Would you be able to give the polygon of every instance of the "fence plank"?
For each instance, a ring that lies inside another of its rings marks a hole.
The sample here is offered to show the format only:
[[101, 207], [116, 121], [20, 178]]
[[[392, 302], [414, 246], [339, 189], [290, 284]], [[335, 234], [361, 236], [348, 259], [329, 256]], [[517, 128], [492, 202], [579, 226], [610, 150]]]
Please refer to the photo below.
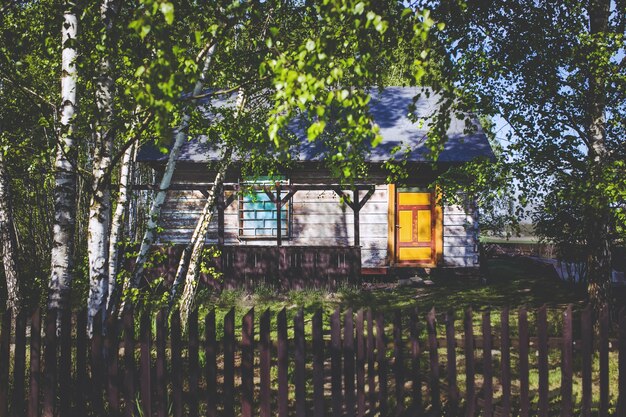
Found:
[[215, 310], [211, 310], [205, 318], [205, 340], [206, 374], [207, 396], [206, 400], [207, 404], [207, 408], [206, 415], [209, 417], [217, 417], [217, 352], [216, 327]]
[[171, 354], [171, 370], [172, 386], [172, 401], [173, 417], [183, 417], [183, 374], [182, 350], [181, 331], [181, 323], [180, 312], [178, 311], [174, 311], [170, 319], [170, 328]]
[[119, 381], [119, 371], [118, 367], [119, 353], [119, 341], [118, 322], [115, 315], [110, 315], [107, 321], [107, 332], [105, 341], [105, 345], [107, 369], [107, 391], [109, 408], [108, 411], [111, 416], [118, 416], [120, 412]]
[[528, 417], [530, 404], [529, 397], [529, 344], [527, 310], [523, 307], [518, 310], [519, 362], [520, 397], [520, 417]]
[[56, 310], [48, 310], [46, 314], [45, 323], [45, 338], [44, 343], [45, 347], [44, 356], [44, 381], [45, 381], [43, 394], [42, 417], [53, 417], [56, 395], [55, 384], [56, 386], [56, 364], [57, 360], [56, 343], [56, 319], [57, 317]]
[[414, 414], [420, 415], [422, 411], [422, 386], [420, 364], [421, 348], [419, 338], [419, 312], [417, 307], [415, 307], [410, 316], [410, 327], [411, 349], [412, 394], [412, 402], [411, 406]]
[[14, 358], [13, 381], [12, 410], [13, 417], [20, 417], [24, 415], [25, 409], [25, 386], [24, 388], [26, 365], [26, 315], [23, 309], [17, 316], [15, 327], [15, 345]]
[[322, 311], [318, 309], [314, 314], [312, 320], [313, 365], [313, 394], [314, 398], [313, 409], [315, 417], [322, 417], [325, 415], [324, 394], [324, 351], [323, 328], [323, 320]]
[[344, 368], [344, 383], [345, 397], [346, 417], [355, 417], [356, 407], [355, 382], [355, 360], [354, 337], [354, 322], [352, 309], [347, 309], [344, 315], [344, 335], [343, 346]]
[[155, 404], [157, 409], [156, 411], [158, 417], [167, 417], [168, 409], [167, 375], [166, 376], [167, 368], [167, 310], [164, 308], [157, 312], [156, 321], [156, 361], [155, 365], [156, 377], [156, 392], [157, 394]]
[[493, 414], [493, 376], [492, 353], [492, 342], [491, 319], [490, 309], [484, 312], [483, 311], [482, 322], [483, 350], [483, 397], [484, 403], [482, 416], [486, 417], [491, 417]]
[[305, 377], [306, 367], [305, 344], [304, 321], [304, 313], [302, 309], [300, 309], [294, 318], [294, 346], [295, 350], [294, 355], [294, 373], [295, 395], [296, 417], [305, 417], [306, 413], [306, 394]]
[[76, 415], [86, 415], [87, 400], [90, 394], [89, 391], [89, 381], [87, 371], [87, 364], [88, 360], [87, 355], [87, 346], [88, 342], [87, 331], [87, 310], [83, 309], [78, 312], [76, 316], [76, 370], [77, 386], [74, 401], [75, 399], [75, 411]]
[[455, 322], [454, 310], [450, 309], [446, 315], [446, 338], [447, 344], [446, 348], [447, 350], [446, 365], [448, 389], [448, 402], [452, 410], [456, 410], [459, 399], [459, 393], [457, 385], [456, 349], [455, 330], [454, 326]]
[[436, 314], [434, 306], [427, 314], [427, 326], [430, 362], [430, 384], [431, 398], [433, 414], [438, 415], [440, 414], [441, 406], [439, 382], [439, 363], [436, 327]]
[[104, 367], [103, 352], [102, 321], [102, 316], [100, 312], [94, 316], [92, 326], [93, 334], [91, 340], [91, 376], [90, 383], [92, 388], [91, 397], [91, 403], [93, 408], [97, 410], [103, 410]]
[[582, 417], [588, 417], [591, 415], [592, 393], [592, 359], [593, 337], [592, 314], [591, 304], [587, 306], [583, 311], [581, 317], [581, 333], [582, 367], [581, 373], [582, 375], [582, 396], [581, 413]]
[[28, 417], [39, 417], [39, 393], [40, 371], [41, 345], [41, 311], [38, 306], [32, 313], [30, 323], [30, 354], [29, 391], [28, 408], [27, 413]]
[[509, 417], [511, 413], [511, 369], [510, 346], [510, 316], [508, 307], [504, 307], [501, 312], [501, 363], [501, 375], [502, 397], [501, 401], [502, 413], [502, 417]]
[[286, 309], [284, 308], [277, 314], [277, 325], [278, 347], [277, 351], [278, 373], [278, 417], [288, 417], [288, 342]]
[[140, 379], [141, 401], [141, 409], [144, 416], [152, 416], [151, 382], [151, 317], [148, 312], [144, 312], [141, 317], [140, 324]]
[[393, 329], [394, 341], [394, 367], [395, 389], [396, 411], [396, 415], [400, 415], [404, 410], [404, 362], [404, 356], [402, 336], [402, 311], [397, 309], [394, 313]]
[[9, 395], [9, 367], [11, 362], [10, 359], [10, 347], [11, 329], [12, 317], [11, 310], [6, 309], [2, 316], [2, 323], [0, 331], [0, 417], [8, 417]]
[[188, 358], [189, 380], [189, 394], [188, 399], [189, 417], [198, 417], [199, 400], [200, 398], [198, 394], [199, 384], [199, 351], [198, 328], [198, 313], [197, 309], [193, 309], [190, 313], [188, 321], [188, 336], [189, 340], [188, 345]]
[[260, 417], [271, 417], [271, 374], [271, 337], [270, 333], [271, 329], [271, 314], [268, 307], [262, 315], [260, 319]]
[[125, 417], [132, 417], [135, 413], [135, 340], [133, 307], [128, 303], [123, 314], [124, 342], [124, 391]]
[[223, 342], [224, 348], [223, 372], [224, 376], [223, 391], [223, 403], [224, 409], [222, 414], [226, 417], [234, 417], [234, 401], [235, 393], [234, 380], [235, 376], [234, 372], [235, 360], [234, 356], [235, 348], [235, 311], [233, 307], [224, 318], [224, 333]]
[[568, 417], [572, 416], [572, 394], [573, 372], [573, 339], [572, 316], [572, 306], [570, 303], [563, 315], [563, 323], [562, 336], [563, 340], [561, 370], [561, 417]]
[[369, 407], [371, 413], [376, 409], [376, 396], [375, 373], [375, 350], [372, 312], [369, 308], [366, 315], [367, 321], [367, 339], [366, 343], [368, 368], [367, 377], [369, 392]]
[[378, 397], [379, 411], [382, 416], [387, 415], [388, 409], [388, 379], [387, 370], [388, 366], [387, 362], [386, 353], [387, 342], [384, 330], [385, 330], [384, 316], [382, 312], [378, 312], [376, 316], [376, 343], [378, 371], [379, 393]]
[[59, 381], [58, 385], [59, 411], [59, 416], [69, 416], [71, 409], [71, 396], [72, 398], [71, 381], [72, 376], [71, 373], [72, 367], [71, 363], [72, 317], [70, 309], [60, 312], [61, 330], [59, 340], [59, 354], [58, 371]]
[[366, 359], [365, 354], [366, 349], [365, 344], [364, 312], [365, 310], [361, 309], [357, 312], [356, 321], [356, 386], [357, 392], [356, 396], [357, 408], [357, 417], [363, 417], [365, 413], [365, 363]]
[[608, 308], [605, 304], [601, 310], [599, 320], [599, 378], [600, 394], [599, 417], [608, 417], [609, 399], [609, 380], [608, 343], [609, 315]]
[[242, 331], [241, 354], [241, 413], [242, 417], [252, 417], [253, 413], [254, 387], [253, 389], [254, 367], [254, 347], [253, 343], [254, 339], [254, 307], [247, 312], [242, 319]]
[[333, 417], [342, 417], [342, 391], [341, 358], [341, 335], [340, 312], [338, 307], [331, 316], [331, 340], [330, 344], [331, 366], [331, 372], [332, 412]]
[[618, 322], [619, 326], [618, 336], [619, 340], [618, 342], [619, 358], [618, 370], [619, 374], [618, 379], [618, 400], [617, 415], [622, 416], [626, 415], [626, 306], [620, 309]]
[[538, 345], [538, 360], [539, 382], [539, 396], [538, 415], [541, 417], [548, 417], [548, 395], [549, 391], [548, 366], [548, 345], [547, 322], [547, 316], [546, 307], [544, 304], [537, 312], [537, 323]]

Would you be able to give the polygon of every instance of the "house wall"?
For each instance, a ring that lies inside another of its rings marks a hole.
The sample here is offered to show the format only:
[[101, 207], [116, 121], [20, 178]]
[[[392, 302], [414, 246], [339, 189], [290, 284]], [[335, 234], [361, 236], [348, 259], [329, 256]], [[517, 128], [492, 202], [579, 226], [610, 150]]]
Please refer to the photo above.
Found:
[[[290, 229], [289, 236], [284, 236], [283, 245], [301, 246], [306, 245], [352, 245], [354, 240], [353, 212], [345, 203], [341, 205], [339, 196], [332, 190], [324, 191], [298, 191], [292, 198], [290, 209]], [[478, 258], [476, 239], [477, 235], [477, 221], [474, 209], [456, 206], [443, 207], [443, 265], [449, 267], [468, 267], [477, 266]], [[390, 257], [387, 252], [388, 232], [388, 187], [381, 178], [376, 180], [382, 185], [376, 185], [375, 192], [360, 211], [360, 229], [363, 267], [378, 267], [386, 265]], [[163, 229], [158, 239], [162, 243], [184, 244], [188, 242], [204, 205], [205, 197], [198, 191], [169, 191], [162, 210], [160, 223]], [[225, 245], [268, 245], [275, 244], [275, 239], [240, 239], [238, 233], [239, 221], [237, 200], [225, 210]], [[291, 180], [297, 183], [330, 181], [323, 174], [315, 171], [299, 171], [297, 175], [290, 175]], [[198, 178], [197, 170], [181, 169], [176, 173], [175, 183], [194, 182], [208, 182], [208, 178]], [[208, 232], [207, 243], [217, 244], [217, 215], [215, 215]], [[366, 191], [361, 191], [361, 198], [365, 195]]]

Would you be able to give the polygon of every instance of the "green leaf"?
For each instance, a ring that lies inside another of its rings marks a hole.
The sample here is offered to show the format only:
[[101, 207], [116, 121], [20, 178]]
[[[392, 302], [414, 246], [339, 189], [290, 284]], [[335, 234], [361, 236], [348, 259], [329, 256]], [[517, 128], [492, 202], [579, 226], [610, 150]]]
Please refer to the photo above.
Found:
[[174, 6], [172, 3], [168, 2], [162, 2], [160, 6], [160, 10], [162, 13], [167, 24], [171, 25], [173, 23], [174, 19]]

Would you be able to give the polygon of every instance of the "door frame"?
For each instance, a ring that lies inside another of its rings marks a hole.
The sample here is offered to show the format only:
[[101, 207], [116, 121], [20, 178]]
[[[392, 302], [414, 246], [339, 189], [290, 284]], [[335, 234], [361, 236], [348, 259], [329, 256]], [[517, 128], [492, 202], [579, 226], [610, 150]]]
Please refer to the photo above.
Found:
[[418, 188], [426, 192], [430, 190], [423, 187], [398, 187], [394, 184], [388, 184], [388, 242], [387, 261], [389, 266], [406, 267], [435, 267], [442, 264], [443, 256], [443, 213], [441, 201], [441, 193], [439, 189], [431, 190], [431, 212], [432, 230], [434, 241], [434, 252], [432, 257], [429, 261], [397, 262], [397, 235], [396, 231], [397, 219], [397, 208], [396, 204], [398, 192], [402, 192], [408, 188]]

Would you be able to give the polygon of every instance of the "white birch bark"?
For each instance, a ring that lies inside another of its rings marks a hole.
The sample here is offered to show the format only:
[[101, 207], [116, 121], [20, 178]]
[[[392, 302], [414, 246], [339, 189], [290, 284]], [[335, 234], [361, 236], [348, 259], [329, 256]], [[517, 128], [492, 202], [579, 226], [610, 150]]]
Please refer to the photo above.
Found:
[[69, 296], [73, 275], [73, 261], [72, 257], [74, 244], [76, 217], [76, 162], [77, 146], [74, 139], [73, 122], [75, 116], [77, 75], [76, 60], [77, 53], [76, 42], [78, 23], [76, 14], [71, 3], [66, 1], [63, 17], [62, 32], [62, 60], [60, 126], [54, 165], [54, 214], [53, 235], [51, 253], [51, 276], [49, 286], [48, 308], [54, 310], [63, 309], [69, 307]]
[[115, 308], [117, 288], [117, 275], [119, 271], [119, 249], [118, 245], [124, 229], [125, 217], [128, 207], [129, 200], [128, 195], [132, 166], [134, 162], [136, 148], [134, 144], [127, 148], [122, 159], [120, 170], [119, 188], [115, 211], [111, 223], [111, 229], [109, 241], [108, 282], [108, 286], [106, 308], [111, 315]]
[[111, 51], [111, 38], [114, 18], [117, 12], [117, 2], [113, 0], [103, 0], [100, 10], [100, 19], [104, 30], [101, 41], [104, 47], [104, 53], [99, 63], [98, 76], [96, 83], [96, 103], [98, 111], [95, 126], [95, 141], [92, 159], [93, 164], [91, 193], [87, 239], [89, 268], [89, 293], [87, 305], [89, 334], [91, 332], [93, 319], [98, 312], [102, 312], [102, 320], [105, 320], [108, 285], [109, 231], [111, 216], [111, 203], [108, 172], [110, 168], [114, 137], [112, 129], [113, 103], [113, 94], [114, 84], [111, 72], [111, 65], [109, 55]]
[[10, 186], [4, 163], [4, 156], [2, 151], [0, 151], [0, 241], [3, 266], [6, 281], [7, 295], [7, 307], [11, 309], [15, 316], [19, 312], [20, 306], [20, 301], [19, 278], [17, 269], [16, 254], [16, 241], [14, 231], [14, 226], [10, 204]]
[[[189, 111], [185, 111], [182, 119], [181, 124], [176, 133], [174, 143], [171, 149], [159, 187], [158, 191], [151, 205], [149, 213], [147, 226], [141, 244], [131, 279], [124, 283], [124, 291], [131, 287], [137, 287], [141, 279], [149, 251], [156, 238], [158, 222], [160, 217], [161, 208], [163, 204], [175, 170], [177, 160], [182, 146], [187, 139], [187, 134], [190, 117]], [[215, 44], [209, 48], [206, 54], [202, 71], [198, 81], [196, 82], [193, 94], [195, 96], [199, 95], [204, 87], [205, 77], [209, 67], [216, 48]], [[122, 303], [121, 310], [123, 310], [124, 303]], [[193, 101], [191, 105], [196, 105]]]

